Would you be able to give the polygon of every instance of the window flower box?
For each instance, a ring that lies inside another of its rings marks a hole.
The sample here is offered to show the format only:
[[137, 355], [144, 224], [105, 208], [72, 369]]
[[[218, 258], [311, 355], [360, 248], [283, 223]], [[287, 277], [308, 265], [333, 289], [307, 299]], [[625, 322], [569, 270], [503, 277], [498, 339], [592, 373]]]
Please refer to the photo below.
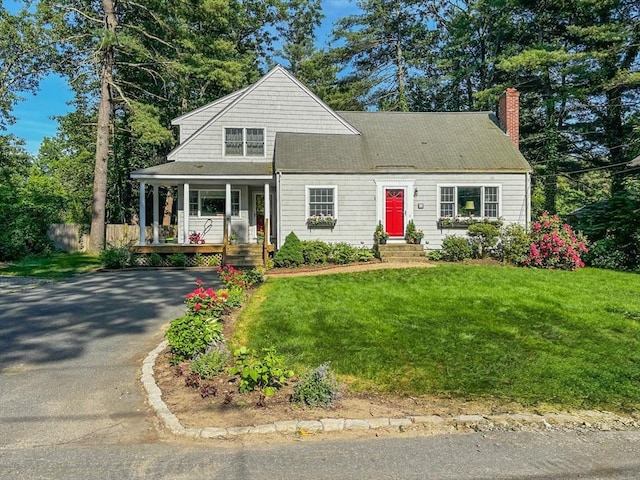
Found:
[[494, 225], [499, 228], [504, 224], [502, 218], [479, 218], [471, 216], [472, 217], [462, 217], [458, 216], [456, 217], [443, 217], [438, 220], [438, 227], [441, 229], [467, 229], [470, 225], [478, 223], [486, 223]]
[[306, 225], [307, 223], [308, 228], [334, 228], [337, 222], [337, 218], [331, 216], [321, 215], [313, 215], [306, 220]]

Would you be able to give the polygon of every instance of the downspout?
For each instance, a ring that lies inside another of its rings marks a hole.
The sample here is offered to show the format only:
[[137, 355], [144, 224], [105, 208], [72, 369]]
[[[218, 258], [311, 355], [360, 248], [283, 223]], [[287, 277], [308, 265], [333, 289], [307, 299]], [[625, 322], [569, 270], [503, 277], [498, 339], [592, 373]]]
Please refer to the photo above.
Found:
[[276, 193], [275, 197], [276, 201], [276, 215], [277, 217], [276, 222], [277, 226], [276, 245], [276, 250], [280, 247], [282, 243], [282, 236], [281, 207], [281, 199], [280, 195], [281, 189], [281, 172], [276, 170]]
[[525, 209], [525, 228], [528, 232], [531, 219], [531, 204], [530, 206], [531, 200], [531, 182], [530, 171], [525, 174], [525, 187], [526, 191], [525, 194], [526, 198]]

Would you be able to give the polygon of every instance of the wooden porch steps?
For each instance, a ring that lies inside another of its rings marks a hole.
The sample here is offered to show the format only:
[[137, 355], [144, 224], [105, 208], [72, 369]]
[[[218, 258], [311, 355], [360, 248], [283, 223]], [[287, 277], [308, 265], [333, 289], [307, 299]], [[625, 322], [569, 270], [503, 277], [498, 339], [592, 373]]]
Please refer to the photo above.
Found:
[[253, 268], [263, 265], [263, 254], [262, 245], [258, 244], [240, 244], [236, 245], [228, 245], [226, 251], [224, 262], [237, 268]]
[[382, 262], [392, 263], [415, 263], [428, 262], [423, 245], [419, 244], [418, 245], [402, 243], [389, 243], [382, 245], [376, 245], [376, 252]]

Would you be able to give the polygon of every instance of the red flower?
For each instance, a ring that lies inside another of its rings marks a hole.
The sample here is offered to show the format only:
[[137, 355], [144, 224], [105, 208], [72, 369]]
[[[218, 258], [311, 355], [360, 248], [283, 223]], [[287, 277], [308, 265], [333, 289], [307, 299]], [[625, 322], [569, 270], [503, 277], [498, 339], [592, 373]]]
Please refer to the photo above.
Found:
[[198, 303], [196, 303], [193, 308], [195, 309], [193, 310], [199, 311], [201, 309], [201, 305]]

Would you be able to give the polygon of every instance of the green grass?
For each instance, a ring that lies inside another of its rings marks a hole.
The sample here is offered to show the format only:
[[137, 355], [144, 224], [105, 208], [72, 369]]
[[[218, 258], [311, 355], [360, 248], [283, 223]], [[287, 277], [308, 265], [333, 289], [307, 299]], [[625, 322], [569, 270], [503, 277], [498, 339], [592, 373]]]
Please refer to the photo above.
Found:
[[429, 393], [479, 398], [493, 397], [529, 405], [553, 404], [557, 406], [625, 410], [640, 408], [640, 276], [590, 268], [569, 272], [500, 267], [462, 266], [453, 265], [427, 269], [387, 270], [311, 277], [271, 278], [253, 298], [240, 319], [233, 343], [248, 343], [253, 349], [273, 345], [291, 361], [294, 368], [300, 370], [331, 361], [332, 368], [357, 389], [369, 388], [408, 395]]
[[70, 277], [77, 274], [89, 272], [101, 267], [102, 265], [97, 256], [93, 256], [82, 253], [57, 253], [44, 257], [29, 257], [0, 268], [0, 276], [22, 276], [55, 279], [61, 279]]

